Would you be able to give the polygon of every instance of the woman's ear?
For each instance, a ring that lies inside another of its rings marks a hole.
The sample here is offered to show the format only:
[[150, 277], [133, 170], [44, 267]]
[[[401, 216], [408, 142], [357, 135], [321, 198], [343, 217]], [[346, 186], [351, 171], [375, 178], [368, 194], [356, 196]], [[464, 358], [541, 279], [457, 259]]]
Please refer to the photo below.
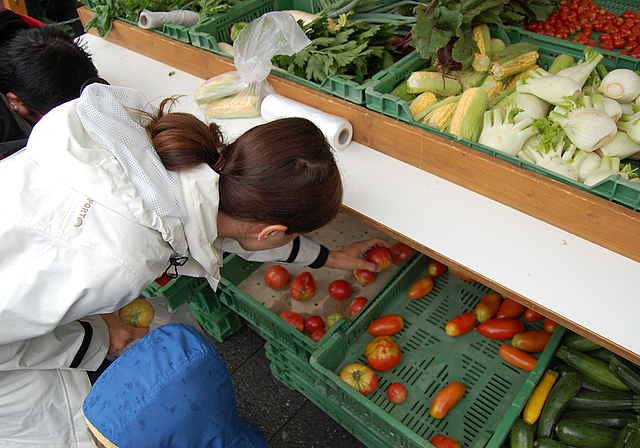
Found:
[[18, 114], [23, 118], [28, 121], [34, 124], [41, 118], [42, 114], [34, 111], [28, 108], [15, 94], [11, 92], [7, 92], [6, 97], [9, 102], [11, 110], [12, 110]]
[[260, 241], [284, 234], [288, 228], [283, 225], [267, 225], [260, 230], [258, 234], [257, 240]]

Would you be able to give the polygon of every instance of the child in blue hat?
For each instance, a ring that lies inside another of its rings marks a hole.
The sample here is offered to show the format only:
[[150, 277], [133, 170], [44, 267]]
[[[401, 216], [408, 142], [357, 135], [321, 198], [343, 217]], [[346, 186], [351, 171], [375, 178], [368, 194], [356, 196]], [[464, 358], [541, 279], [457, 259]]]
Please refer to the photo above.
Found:
[[224, 363], [214, 346], [192, 327], [182, 324], [169, 324], [155, 329], [114, 361], [98, 379], [84, 401], [83, 410], [90, 431], [98, 446], [112, 447], [159, 448], [163, 447], [182, 448], [270, 448], [269, 444], [255, 427], [238, 416], [235, 396], [230, 376]]

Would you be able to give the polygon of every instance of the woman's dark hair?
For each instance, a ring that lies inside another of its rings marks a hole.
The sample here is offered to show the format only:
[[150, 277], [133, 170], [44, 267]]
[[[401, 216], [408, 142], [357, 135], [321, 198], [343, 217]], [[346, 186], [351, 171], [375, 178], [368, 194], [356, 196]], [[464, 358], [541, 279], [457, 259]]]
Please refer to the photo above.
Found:
[[283, 118], [251, 128], [231, 144], [225, 145], [219, 127], [213, 123], [207, 125], [191, 114], [181, 113], [164, 113], [165, 107], [176, 100], [168, 99], [161, 104], [158, 114], [146, 126], [151, 141], [166, 168], [172, 171], [183, 171], [204, 163], [217, 168], [222, 164], [217, 161], [221, 154], [224, 159], [219, 179], [220, 210], [232, 218], [248, 222], [286, 225], [288, 234], [312, 232], [330, 222], [340, 211], [343, 191], [341, 177], [330, 146], [321, 131], [309, 120], [302, 118]]
[[79, 97], [83, 84], [90, 78], [98, 76], [98, 72], [86, 50], [75, 42], [69, 34], [57, 27], [46, 26], [21, 30], [3, 46], [0, 56], [0, 91], [4, 94], [12, 92], [27, 106], [36, 111], [44, 113], [65, 102]]

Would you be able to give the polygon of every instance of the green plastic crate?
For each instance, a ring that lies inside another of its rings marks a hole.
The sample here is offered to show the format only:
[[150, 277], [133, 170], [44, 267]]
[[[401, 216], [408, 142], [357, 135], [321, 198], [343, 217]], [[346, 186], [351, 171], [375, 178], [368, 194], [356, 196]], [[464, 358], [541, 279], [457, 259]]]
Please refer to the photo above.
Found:
[[226, 307], [221, 308], [213, 312], [208, 312], [208, 307], [201, 302], [197, 297], [194, 302], [189, 302], [189, 306], [203, 329], [221, 342], [239, 330], [245, 323], [243, 319], [230, 309]]
[[[321, 375], [315, 384], [316, 388], [328, 400], [336, 403], [388, 446], [408, 448], [430, 446], [428, 442], [436, 433], [446, 434], [460, 441], [463, 446], [471, 448], [487, 447], [496, 448], [500, 446], [538, 380], [544, 372], [564, 333], [564, 329], [559, 327], [543, 353], [537, 355], [539, 360], [533, 372], [521, 370], [503, 361], [498, 354], [499, 347], [509, 341], [499, 341], [486, 338], [474, 330], [458, 338], [447, 337], [444, 328], [450, 319], [464, 312], [472, 311], [479, 299], [491, 290], [480, 284], [466, 282], [447, 272], [436, 279], [434, 290], [422, 299], [412, 301], [405, 296], [412, 284], [427, 273], [428, 258], [423, 256], [414, 260], [409, 269], [405, 270], [364, 315], [344, 333], [336, 333], [314, 353], [310, 360], [311, 366]], [[366, 365], [365, 346], [374, 338], [365, 331], [370, 322], [381, 315], [398, 314], [404, 318], [405, 328], [394, 337], [402, 349], [403, 358], [400, 365], [390, 371], [378, 374], [378, 386], [373, 393], [365, 397], [342, 381], [338, 375], [343, 367], [353, 362]], [[435, 419], [429, 416], [430, 403], [436, 393], [452, 381], [461, 381], [468, 387], [465, 396], [442, 420]], [[386, 388], [393, 382], [402, 382], [408, 390], [408, 400], [400, 405], [394, 405], [386, 398]], [[526, 322], [527, 329], [542, 329], [542, 320], [533, 324]]]
[[342, 328], [342, 332], [359, 320], [364, 310], [371, 306], [393, 280], [396, 275], [410, 265], [410, 261], [420, 255], [416, 251], [412, 256], [391, 276], [371, 298], [362, 310], [354, 319], [349, 321], [340, 319], [337, 323], [327, 330], [327, 333], [320, 342], [315, 342], [308, 335], [298, 331], [263, 304], [252, 297], [237, 286], [262, 264], [261, 263], [249, 262], [235, 255], [228, 256], [225, 260], [225, 270], [222, 275], [222, 279], [218, 287], [219, 300], [257, 328], [265, 340], [274, 342], [280, 347], [286, 348], [289, 355], [298, 357], [307, 363], [311, 355], [335, 332]]
[[[189, 31], [192, 45], [215, 53], [230, 58], [230, 56], [220, 51], [217, 43], [221, 42], [232, 43], [231, 34], [231, 27], [238, 21], [249, 22], [268, 12], [287, 10], [299, 10], [311, 13], [318, 13], [323, 9], [319, 0], [247, 0], [241, 4], [237, 6], [229, 13], [216, 16], [195, 26]], [[378, 78], [384, 75], [385, 69], [373, 75], [371, 79], [361, 84], [333, 75], [329, 76], [320, 84], [308, 80], [279, 69], [274, 68], [271, 72], [272, 75], [278, 76], [308, 87], [363, 106], [366, 100], [365, 89]]]
[[[191, 44], [191, 38], [189, 32], [192, 27], [187, 27], [168, 23], [163, 26], [163, 29], [150, 29], [149, 31], [177, 40], [184, 43]], [[86, 7], [94, 12], [97, 6], [101, 4], [100, 0], [83, 0]], [[116, 17], [119, 20], [134, 26], [138, 26], [137, 21], [133, 21], [123, 17]]]
[[[447, 139], [461, 143], [487, 154], [584, 191], [634, 210], [640, 210], [640, 185], [617, 176], [612, 176], [590, 187], [529, 162], [466, 139], [459, 139], [448, 133], [419, 123], [414, 120], [407, 102], [389, 93], [412, 72], [424, 68], [428, 63], [419, 57], [416, 52], [407, 56], [366, 88], [366, 106], [370, 109], [392, 117], [433, 133]], [[539, 46], [539, 65], [546, 70], [558, 54], [569, 54], [577, 60], [584, 57], [584, 45], [533, 33], [524, 30], [513, 28], [508, 34], [500, 30], [498, 35], [507, 45], [519, 42], [529, 42]], [[595, 49], [606, 55], [602, 62], [609, 71], [616, 68], [627, 68], [640, 71], [640, 60], [600, 49]]]

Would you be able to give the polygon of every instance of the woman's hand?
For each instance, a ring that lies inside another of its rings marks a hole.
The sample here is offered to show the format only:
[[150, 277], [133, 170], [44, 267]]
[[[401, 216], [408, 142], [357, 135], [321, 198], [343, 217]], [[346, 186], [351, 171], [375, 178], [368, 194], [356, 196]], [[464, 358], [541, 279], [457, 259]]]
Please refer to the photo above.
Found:
[[328, 258], [324, 266], [330, 268], [334, 268], [348, 270], [365, 269], [376, 273], [381, 271], [380, 265], [367, 261], [364, 257], [367, 251], [376, 246], [390, 247], [389, 243], [385, 240], [381, 238], [376, 237], [364, 241], [356, 242], [340, 250], [334, 251], [330, 251]]
[[139, 328], [131, 326], [123, 322], [116, 311], [113, 313], [100, 315], [107, 325], [109, 329], [110, 343], [108, 353], [115, 353], [119, 350], [126, 347], [127, 345], [135, 340], [143, 338], [149, 332], [150, 328]]

